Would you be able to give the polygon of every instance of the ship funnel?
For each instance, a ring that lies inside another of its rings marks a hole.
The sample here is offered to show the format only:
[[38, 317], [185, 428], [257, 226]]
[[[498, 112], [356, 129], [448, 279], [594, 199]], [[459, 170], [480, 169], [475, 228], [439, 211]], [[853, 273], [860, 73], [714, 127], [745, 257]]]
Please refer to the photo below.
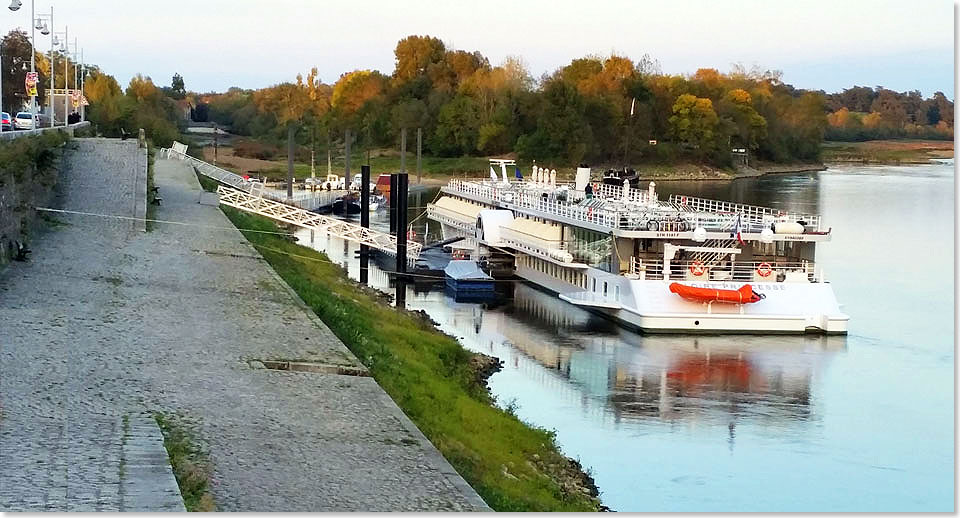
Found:
[[587, 185], [590, 181], [591, 169], [588, 167], [578, 167], [576, 172], [575, 183], [575, 191], [584, 191]]

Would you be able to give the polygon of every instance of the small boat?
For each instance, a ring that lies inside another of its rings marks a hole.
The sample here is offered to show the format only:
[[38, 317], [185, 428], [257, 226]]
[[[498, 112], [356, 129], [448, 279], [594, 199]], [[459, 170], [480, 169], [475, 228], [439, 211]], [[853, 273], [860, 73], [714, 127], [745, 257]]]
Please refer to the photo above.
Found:
[[385, 197], [389, 198], [390, 194], [390, 174], [380, 174], [377, 180], [375, 185], [375, 189]]
[[362, 211], [359, 200], [355, 196], [347, 195], [336, 199], [332, 206], [332, 212], [335, 214], [357, 214]]
[[381, 206], [386, 204], [386, 200], [383, 196], [379, 194], [374, 193], [369, 196], [369, 212], [376, 212]]
[[495, 284], [493, 278], [481, 270], [479, 266], [475, 261], [463, 260], [451, 260], [444, 270], [446, 286], [457, 293], [464, 293], [490, 295], [494, 294]]
[[669, 285], [670, 291], [687, 300], [707, 303], [718, 302], [738, 304], [754, 303], [766, 297], [762, 294], [754, 292], [751, 285], [747, 284], [736, 290], [728, 289], [701, 288], [682, 284], [674, 282]]
[[624, 186], [624, 180], [628, 180], [632, 186], [636, 187], [639, 183], [639, 175], [634, 169], [625, 167], [622, 169], [610, 169], [605, 172], [602, 177], [602, 181], [604, 184], [613, 185], [620, 187]]

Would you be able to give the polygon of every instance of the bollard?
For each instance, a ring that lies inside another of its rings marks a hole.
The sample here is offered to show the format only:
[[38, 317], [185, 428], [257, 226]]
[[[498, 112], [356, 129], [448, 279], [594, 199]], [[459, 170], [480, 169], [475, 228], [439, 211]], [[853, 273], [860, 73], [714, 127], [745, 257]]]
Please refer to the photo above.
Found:
[[[369, 228], [370, 169], [370, 165], [361, 165], [361, 210], [360, 223], [362, 228]], [[368, 245], [360, 244], [360, 263], [359, 279], [362, 284], [368, 284], [369, 250]]]

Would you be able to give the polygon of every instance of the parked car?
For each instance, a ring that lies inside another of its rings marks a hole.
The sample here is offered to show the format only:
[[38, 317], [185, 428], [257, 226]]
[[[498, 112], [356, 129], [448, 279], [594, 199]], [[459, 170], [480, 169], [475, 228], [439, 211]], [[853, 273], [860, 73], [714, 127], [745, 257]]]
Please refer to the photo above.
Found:
[[3, 131], [13, 131], [13, 122], [10, 114], [6, 112], [2, 112], [0, 115], [0, 128]]
[[22, 130], [30, 130], [38, 127], [37, 118], [33, 116], [30, 112], [22, 112], [17, 112], [14, 122], [15, 129]]

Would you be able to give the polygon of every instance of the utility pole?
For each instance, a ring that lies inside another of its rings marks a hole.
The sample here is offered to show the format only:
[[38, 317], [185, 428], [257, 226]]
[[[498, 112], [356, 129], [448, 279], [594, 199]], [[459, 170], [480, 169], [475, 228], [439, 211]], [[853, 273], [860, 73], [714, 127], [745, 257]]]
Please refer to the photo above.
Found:
[[288, 127], [288, 136], [287, 179], [287, 199], [292, 201], [292, 193], [294, 166], [293, 159], [294, 161], [294, 144], [295, 130], [294, 123], [291, 121], [287, 123]]
[[328, 127], [327, 132], [327, 141], [326, 145], [327, 153], [327, 176], [332, 175], [332, 169], [331, 146], [330, 131]]
[[65, 26], [63, 46], [64, 50], [63, 54], [64, 58], [64, 127], [67, 127], [69, 123], [69, 105], [68, 84], [69, 49], [68, 28], [69, 27]]
[[[31, 28], [31, 74], [35, 74], [35, 33], [36, 19], [34, 10], [35, 2], [31, 0], [31, 22], [30, 20]], [[31, 95], [31, 109], [32, 123], [36, 125], [36, 96]]]
[[406, 170], [405, 166], [406, 152], [406, 129], [405, 127], [401, 129], [401, 155], [400, 172], [405, 174]]
[[[351, 139], [351, 130], [346, 128], [345, 133], [345, 172], [344, 179], [345, 187], [348, 182], [350, 177]], [[345, 209], [346, 211], [346, 204]]]
[[53, 14], [53, 8], [51, 5], [50, 16], [51, 43], [50, 56], [50, 86], [48, 103], [50, 108], [50, 128], [55, 125], [55, 115], [53, 96], [55, 71], [54, 60], [54, 42], [56, 38], [53, 32], [54, 31]]
[[82, 123], [85, 119], [85, 108], [83, 102], [84, 98], [85, 70], [85, 61], [83, 55], [83, 49], [81, 49], [81, 57], [80, 64], [81, 62], [80, 83], [80, 120]]
[[417, 171], [417, 184], [421, 183], [422, 161], [421, 162], [422, 146], [422, 130], [418, 126], [417, 131], [417, 163], [416, 167]]
[[315, 171], [316, 171], [315, 164], [315, 133], [316, 127], [314, 123], [311, 127], [311, 161], [310, 165], [311, 175], [312, 181], [311, 190], [315, 190], [315, 186], [316, 182], [315, 180], [316, 176]]

